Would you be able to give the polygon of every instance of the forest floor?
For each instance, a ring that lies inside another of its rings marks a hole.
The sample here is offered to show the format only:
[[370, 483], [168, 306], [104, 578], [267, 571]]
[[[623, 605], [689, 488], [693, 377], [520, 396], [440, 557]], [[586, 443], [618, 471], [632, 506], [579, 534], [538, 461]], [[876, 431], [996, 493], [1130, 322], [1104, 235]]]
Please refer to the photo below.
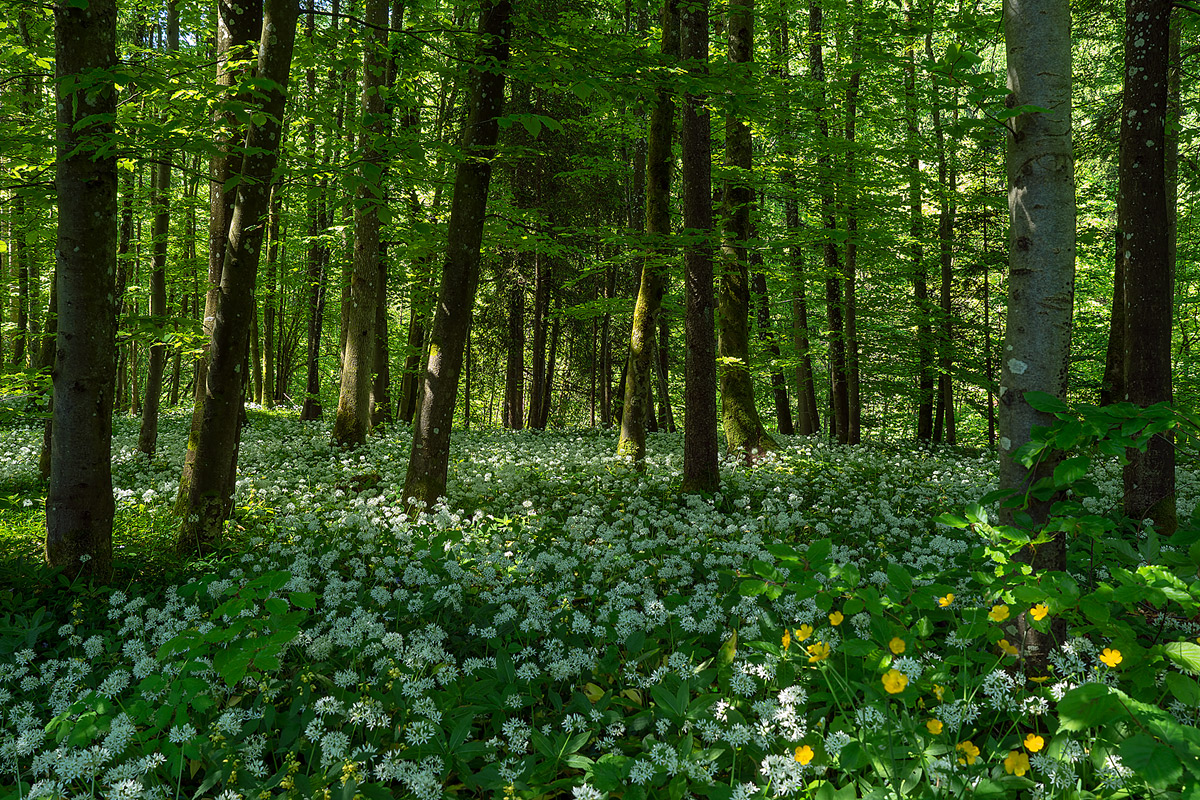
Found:
[[[35, 478], [40, 428], [13, 426], [0, 430], [0, 587], [0, 659], [0, 796], [207, 797], [672, 797], [1051, 797], [1193, 796], [1200, 781], [1199, 584], [1185, 535], [1169, 543], [1108, 521], [1120, 504], [1120, 466], [1100, 462], [1089, 475], [1099, 491], [1072, 511], [1069, 573], [1042, 580], [1011, 563], [1005, 537], [974, 504], [994, 486], [994, 455], [907, 446], [840, 447], [812, 439], [780, 437], [781, 449], [749, 468], [727, 460], [718, 495], [681, 497], [682, 436], [651, 433], [644, 474], [615, 458], [616, 433], [582, 429], [543, 432], [455, 431], [446, 506], [410, 519], [400, 498], [411, 437], [398, 425], [351, 454], [330, 447], [328, 425], [253, 410], [242, 440], [235, 514], [223, 551], [203, 562], [181, 563], [173, 553], [173, 503], [186, 442], [187, 416], [174, 411], [160, 425], [159, 457], [136, 454], [137, 422], [118, 418], [114, 438], [117, 576], [111, 585], [63, 590], [66, 580], [40, 566], [44, 490]], [[1023, 679], [1013, 645], [1025, 629], [1046, 630], [1056, 618], [1067, 623], [1071, 635], [1036, 681]], [[1189, 518], [1200, 495], [1197, 473], [1179, 470], [1180, 519]]]

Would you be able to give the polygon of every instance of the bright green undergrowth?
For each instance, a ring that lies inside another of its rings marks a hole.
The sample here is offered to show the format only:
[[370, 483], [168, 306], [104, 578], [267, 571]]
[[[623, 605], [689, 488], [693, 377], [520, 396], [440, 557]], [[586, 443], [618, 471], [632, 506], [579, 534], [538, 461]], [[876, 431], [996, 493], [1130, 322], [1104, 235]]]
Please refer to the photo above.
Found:
[[[872, 446], [847, 448], [780, 436], [781, 449], [750, 468], [728, 461], [716, 496], [679, 496], [682, 438], [652, 434], [646, 474], [636, 474], [614, 457], [615, 435], [592, 432], [455, 432], [449, 504], [409, 520], [399, 502], [411, 437], [399, 426], [350, 455], [329, 447], [327, 427], [255, 411], [243, 435], [236, 512], [226, 550], [204, 565], [173, 562], [170, 511], [184, 446], [186, 419], [165, 419], [157, 460], [134, 454], [135, 423], [118, 419], [113, 460], [118, 504], [118, 576], [111, 587], [64, 586], [66, 580], [37, 566], [42, 497], [35, 479], [38, 429], [0, 429], [0, 567], [14, 588], [0, 594], [0, 797], [368, 798], [413, 797], [639, 798], [870, 797], [1200, 797], [1198, 546], [1189, 528], [1170, 541], [1118, 521], [1120, 466], [1099, 454], [1060, 472], [1069, 498], [1058, 523], [1072, 544], [1068, 572], [1031, 576], [1009, 558], [1022, 539], [993, 525], [995, 508], [972, 505], [993, 489], [994, 457], [961, 451]], [[1070, 637], [1040, 680], [1026, 681], [1012, 652], [1022, 629], [1064, 624]], [[1181, 519], [1196, 505], [1196, 477], [1180, 470]], [[1077, 430], [1067, 446], [1094, 454], [1096, 446]]]

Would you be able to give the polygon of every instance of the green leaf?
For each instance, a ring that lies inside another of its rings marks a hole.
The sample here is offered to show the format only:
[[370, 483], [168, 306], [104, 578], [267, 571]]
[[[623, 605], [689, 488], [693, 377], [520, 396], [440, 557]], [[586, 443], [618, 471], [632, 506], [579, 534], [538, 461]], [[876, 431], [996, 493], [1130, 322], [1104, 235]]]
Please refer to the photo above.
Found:
[[306, 592], [291, 592], [289, 595], [290, 602], [300, 608], [304, 608], [311, 609], [315, 608], [316, 597], [316, 593]]
[[895, 589], [898, 594], [902, 596], [906, 596], [910, 593], [912, 586], [912, 578], [905, 568], [895, 563], [889, 562], [886, 569], [886, 573], [889, 581], [889, 588]]
[[1086, 456], [1080, 455], [1065, 460], [1055, 467], [1054, 474], [1054, 483], [1060, 487], [1069, 486], [1085, 476], [1090, 466], [1090, 459]]
[[1165, 677], [1165, 681], [1172, 695], [1181, 702], [1189, 706], [1200, 706], [1200, 685], [1193, 679], [1185, 675], [1175, 672], [1168, 672]]
[[1192, 642], [1174, 642], [1164, 646], [1163, 651], [1166, 656], [1180, 667], [1194, 674], [1200, 674], [1200, 644]]
[[1172, 785], [1182, 774], [1182, 764], [1172, 748], [1144, 733], [1139, 733], [1119, 743], [1118, 750], [1124, 764], [1155, 788], [1165, 789]]
[[831, 539], [826, 538], [810, 544], [807, 550], [806, 557], [811, 564], [819, 564], [828, 560], [832, 552], [832, 543]]
[[1043, 392], [1033, 390], [1024, 392], [1024, 398], [1027, 404], [1038, 411], [1051, 414], [1069, 414], [1069, 408], [1063, 400], [1053, 395]]
[[1123, 707], [1117, 698], [1107, 686], [1100, 684], [1086, 684], [1067, 692], [1056, 706], [1059, 716], [1059, 731], [1081, 731], [1108, 723], [1120, 716], [1125, 716]]

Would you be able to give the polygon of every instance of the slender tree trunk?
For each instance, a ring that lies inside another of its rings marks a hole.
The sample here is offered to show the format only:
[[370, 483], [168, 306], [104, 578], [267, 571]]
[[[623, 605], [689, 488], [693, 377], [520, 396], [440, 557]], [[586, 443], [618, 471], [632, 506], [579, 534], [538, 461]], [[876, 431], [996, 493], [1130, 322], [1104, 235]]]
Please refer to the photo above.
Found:
[[561, 329], [561, 315], [556, 311], [561, 309], [561, 296], [556, 291], [555, 298], [556, 313], [550, 325], [549, 352], [546, 364], [546, 372], [542, 390], [543, 392], [537, 429], [543, 430], [548, 426], [551, 410], [551, 401], [558, 350], [560, 345]]
[[[600, 390], [601, 426], [608, 429], [612, 424], [613, 407], [611, 330], [612, 326], [612, 315], [606, 302], [601, 324], [600, 339]], [[615, 295], [615, 268], [610, 264], [605, 267], [604, 300], [611, 300]]]
[[117, 92], [112, 77], [116, 64], [116, 5], [114, 0], [93, 0], [84, 8], [66, 5], [56, 7], [56, 189], [58, 201], [57, 263], [58, 309], [55, 364], [52, 375], [54, 395], [51, 471], [46, 507], [45, 559], [53, 567], [65, 567], [70, 574], [85, 574], [104, 581], [111, 575], [114, 502], [111, 475], [111, 444], [115, 342], [117, 171], [115, 152], [103, 147], [112, 141]]
[[[1168, 102], [1171, 3], [1167, 0], [1126, 0], [1125, 69], [1119, 165], [1118, 228], [1121, 232], [1124, 280], [1124, 387], [1127, 400], [1142, 407], [1172, 400], [1172, 346], [1174, 279], [1168, 218], [1176, 212], [1167, 200], [1166, 125]], [[1153, 519], [1157, 531], [1170, 535], [1177, 527], [1175, 491], [1175, 448], [1171, 437], [1160, 433], [1151, 438], [1145, 453], [1129, 448], [1124, 473], [1124, 509], [1134, 520]]]
[[350, 278], [349, 310], [345, 312], [346, 332], [339, 402], [333, 429], [333, 440], [342, 447], [355, 447], [364, 443], [371, 424], [371, 394], [374, 356], [377, 348], [375, 331], [380, 302], [380, 224], [379, 211], [382, 200], [382, 157], [380, 141], [384, 132], [384, 103], [381, 89], [385, 83], [387, 48], [386, 26], [387, 18], [387, 0], [366, 0], [363, 63], [363, 128], [359, 141], [358, 185], [354, 207], [354, 250], [353, 271]]
[[[716, 393], [716, 349], [714, 321], [714, 285], [712, 243], [708, 240], [713, 228], [712, 211], [710, 117], [702, 94], [685, 94], [682, 110], [681, 142], [682, 158], [682, 201], [685, 227], [697, 237], [684, 248], [686, 353], [685, 362], [685, 414], [684, 459], [682, 489], [686, 492], [715, 492], [720, 484], [718, 457]], [[709, 0], [698, 0], [681, 11], [681, 58], [691, 80], [702, 81], [708, 73]]]
[[771, 376], [772, 390], [779, 433], [785, 435], [791, 435], [795, 433], [787, 390], [786, 380], [782, 371], [777, 365], [782, 358], [782, 353], [774, 333], [771, 315], [766, 276], [761, 270], [761, 256], [758, 256], [759, 265], [753, 275], [753, 287], [756, 297], [756, 306], [758, 326], [758, 338], [764, 343], [771, 360]]
[[431, 333], [428, 360], [419, 397], [420, 403], [413, 430], [413, 443], [403, 495], [407, 502], [430, 506], [445, 493], [449, 460], [450, 435], [461, 366], [479, 275], [479, 260], [491, 167], [504, 101], [504, 76], [512, 31], [510, 0], [481, 0], [479, 53], [475, 63], [485, 65], [471, 70], [474, 89], [464, 133], [463, 159], [458, 166], [448, 232], [448, 246]]
[[[645, 232], [649, 241], [641, 273], [638, 295], [634, 307], [629, 350], [630, 367], [625, 384], [618, 455], [631, 458], [638, 469], [644, 468], [647, 422], [654, 409], [646, 404], [652, 373], [653, 340], [665, 290], [665, 260], [669, 252], [666, 240], [671, 232], [670, 209], [671, 173], [673, 163], [672, 146], [675, 104], [671, 90], [664, 84], [659, 88], [651, 115], [646, 157]], [[679, 59], [679, 20], [677, 0], [665, 0], [661, 18], [662, 30], [661, 53], [666, 69]], [[665, 375], [660, 371], [660, 393], [669, 412], [669, 401], [665, 387]], [[608, 323], [606, 311], [605, 329]]]
[[[845, 134], [846, 143], [845, 168], [847, 192], [846, 211], [847, 236], [845, 254], [845, 321], [847, 388], [847, 443], [857, 445], [861, 440], [861, 422], [862, 408], [860, 382], [860, 344], [858, 334], [857, 299], [858, 201], [856, 131], [858, 100], [862, 73], [861, 68], [855, 68], [850, 75], [846, 92], [846, 111]], [[851, 63], [861, 64], [863, 12], [862, 0], [854, 0]]]
[[[953, 361], [952, 300], [953, 257], [956, 204], [953, 196], [957, 190], [957, 172], [954, 164], [953, 141], [948, 147], [942, 117], [942, 103], [939, 78], [934, 73], [931, 77], [932, 89], [931, 114], [938, 160], [938, 232], [940, 273], [937, 390], [934, 418], [933, 441], [954, 444], [956, 440], [952, 375]], [[926, 32], [925, 47], [927, 57], [933, 61], [932, 34]]]
[[[166, 269], [170, 215], [169, 201], [171, 180], [170, 153], [165, 153], [155, 166], [151, 194], [151, 204], [155, 211], [152, 233], [152, 272], [150, 278], [150, 316], [155, 320], [156, 340], [150, 348], [140, 433], [137, 447], [140, 452], [152, 456], [156, 453], [159, 409], [166, 359], [166, 344], [162, 340], [165, 333], [164, 319], [167, 311], [166, 284]], [[170, 8], [177, 8], [173, 2]]]
[[543, 407], [547, 377], [546, 372], [546, 348], [549, 323], [550, 275], [550, 261], [545, 256], [539, 255], [534, 259], [535, 286], [534, 292], [533, 329], [531, 361], [530, 402], [528, 425], [530, 429], [538, 430], [543, 428]]
[[524, 356], [525, 344], [524, 303], [524, 289], [518, 276], [515, 276], [508, 293], [508, 330], [506, 374], [506, 388], [504, 410], [504, 426], [516, 430], [522, 429], [524, 425]]
[[[659, 329], [657, 351], [657, 377], [661, 401], [660, 408], [659, 429], [674, 433], [677, 429], [671, 402], [669, 385], [670, 343], [670, 321], [667, 314], [660, 311], [659, 316]], [[664, 285], [664, 294], [669, 289]]]
[[272, 188], [268, 225], [269, 243], [267, 253], [266, 272], [263, 289], [263, 363], [261, 388], [259, 401], [269, 409], [276, 404], [276, 320], [279, 297], [277, 292], [280, 233], [280, 220], [282, 212], [282, 183], [276, 182]]
[[1124, 386], [1125, 281], [1124, 264], [1124, 236], [1119, 228], [1115, 231], [1114, 252], [1114, 269], [1113, 292], [1105, 364], [1099, 396], [1099, 403], [1103, 406], [1123, 401], [1126, 397]]
[[[933, 334], [926, 271], [923, 256], [924, 223], [920, 160], [922, 149], [920, 138], [914, 44], [908, 48], [904, 66], [905, 88], [906, 147], [908, 154], [911, 274], [916, 322], [917, 374], [918, 394], [916, 436], [920, 441], [930, 441], [933, 436], [933, 402], [935, 378], [934, 373]], [[906, 11], [907, 24], [912, 28], [915, 24], [913, 0], [909, 0]]]
[[835, 236], [837, 225], [828, 121], [826, 114], [826, 92], [823, 56], [824, 40], [821, 0], [811, 0], [809, 26], [810, 38], [810, 62], [813, 81], [818, 91], [816, 112], [818, 133], [822, 148], [817, 160], [823, 183], [821, 195], [822, 216], [825, 230], [823, 252], [826, 281], [826, 306], [829, 328], [831, 429], [840, 444], [849, 442], [849, 407], [844, 316], [845, 305], [842, 290], [842, 274]]
[[[1025, 398], [1030, 390], [1066, 397], [1075, 273], [1075, 194], [1071, 126], [1071, 52], [1069, 3], [1065, 0], [1004, 0], [1004, 17], [1010, 106], [1034, 105], [1051, 111], [1022, 114], [1010, 120], [1007, 157], [1010, 213], [1009, 298], [999, 395], [1000, 488], [1024, 494], [1036, 480], [1053, 474], [1053, 457], [1030, 469], [1012, 459], [1013, 453], [1029, 440], [1033, 426], [1051, 424], [1053, 417], [1030, 406]], [[1048, 650], [1060, 644], [1066, 625], [1054, 624], [1047, 635], [1027, 626], [1027, 614], [1018, 620], [1019, 645], [1027, 676], [1045, 675]], [[1018, 554], [1037, 571], [1066, 569], [1065, 539], [1060, 533], [1050, 542]], [[1028, 499], [1027, 511], [1035, 530], [1046, 523], [1052, 500]], [[1001, 507], [1001, 521], [1008, 526], [1020, 524], [1014, 509]]]
[[181, 480], [179, 549], [186, 551], [208, 552], [217, 541], [231, 508], [239, 438], [244, 378], [252, 316], [256, 314], [253, 293], [269, 208], [272, 177], [277, 162], [299, 6], [292, 0], [265, 0], [256, 75], [270, 86], [261, 90], [263, 98], [256, 121], [252, 122], [245, 138], [246, 153], [230, 225], [213, 324], [208, 373], [199, 415], [200, 423], [189, 441], [189, 457]]
[[[752, 151], [749, 125], [731, 112], [725, 120], [725, 166], [736, 174], [725, 181], [722, 193], [723, 241], [721, 252], [721, 271], [717, 310], [719, 371], [723, 426], [728, 450], [741, 452], [747, 460], [753, 460], [754, 455], [777, 446], [766, 432], [757, 409], [750, 365], [749, 338], [749, 286], [747, 242], [750, 236], [754, 195], [750, 183], [752, 176]], [[741, 67], [740, 80], [748, 84], [753, 79], [747, 72], [752, 62], [753, 42], [753, 0], [730, 0], [728, 14], [728, 60], [735, 70]]]

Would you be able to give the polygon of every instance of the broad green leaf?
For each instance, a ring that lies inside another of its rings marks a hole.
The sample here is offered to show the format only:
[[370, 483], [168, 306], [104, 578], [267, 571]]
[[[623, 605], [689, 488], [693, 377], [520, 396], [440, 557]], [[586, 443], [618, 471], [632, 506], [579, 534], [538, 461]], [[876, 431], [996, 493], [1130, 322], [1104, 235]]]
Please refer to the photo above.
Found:
[[1139, 733], [1119, 743], [1118, 750], [1124, 765], [1132, 770], [1154, 788], [1166, 789], [1182, 775], [1182, 765], [1173, 748], [1144, 733]]
[[1194, 674], [1200, 674], [1200, 644], [1192, 642], [1173, 642], [1164, 646], [1163, 651], [1166, 656], [1180, 667]]
[[1107, 686], [1100, 684], [1086, 684], [1067, 692], [1056, 706], [1059, 716], [1059, 731], [1080, 731], [1110, 723], [1120, 716], [1127, 716], [1118, 699]]
[[[1045, 392], [1031, 390], [1024, 392], [1024, 398], [1027, 404], [1038, 411], [1051, 414], [1064, 414], [1069, 413], [1069, 408], [1063, 400]], [[1023, 112], [1014, 110], [1018, 114]], [[1045, 112], [1045, 109], [1038, 109]]]

